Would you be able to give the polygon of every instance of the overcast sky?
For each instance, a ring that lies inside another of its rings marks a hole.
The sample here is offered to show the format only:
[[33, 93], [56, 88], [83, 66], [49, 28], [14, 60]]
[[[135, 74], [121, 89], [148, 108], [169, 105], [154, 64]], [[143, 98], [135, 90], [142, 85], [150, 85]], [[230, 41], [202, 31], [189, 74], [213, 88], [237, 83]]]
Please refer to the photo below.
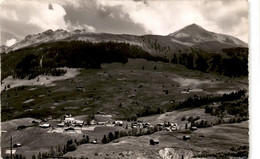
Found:
[[25, 37], [26, 35], [38, 33], [50, 29], [54, 30], [59, 29], [73, 30], [76, 29], [85, 29], [91, 32], [104, 32], [120, 34], [133, 34], [137, 35], [152, 34], [167, 35], [190, 24], [195, 23], [210, 31], [231, 35], [236, 37], [248, 43], [248, 5], [246, 0], [0, 0], [1, 5], [0, 12], [1, 36], [1, 41], [0, 45], [4, 44], [9, 46]]

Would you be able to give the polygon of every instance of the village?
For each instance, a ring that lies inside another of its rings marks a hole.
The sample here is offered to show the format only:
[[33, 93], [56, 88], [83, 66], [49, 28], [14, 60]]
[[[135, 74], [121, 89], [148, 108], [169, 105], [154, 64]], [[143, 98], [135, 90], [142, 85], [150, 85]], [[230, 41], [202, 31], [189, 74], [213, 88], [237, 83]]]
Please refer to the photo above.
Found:
[[[132, 121], [114, 120], [112, 119], [112, 115], [106, 115], [106, 114], [102, 112], [98, 112], [94, 117], [98, 119], [97, 120], [93, 119], [89, 121], [77, 119], [70, 114], [64, 115], [65, 116], [61, 119], [57, 119], [47, 118], [43, 120], [32, 121], [32, 123], [37, 123], [41, 129], [47, 129], [48, 134], [49, 133], [58, 133], [83, 134], [85, 130], [86, 131], [92, 131], [97, 127], [101, 128], [104, 127], [117, 127], [121, 129], [127, 130], [136, 129], [145, 129], [157, 127], [161, 132], [162, 130], [169, 131], [176, 131], [180, 130], [180, 128], [177, 123], [172, 123], [167, 121], [159, 123], [155, 125], [153, 125], [148, 122], [144, 122], [139, 120], [137, 121]], [[193, 131], [197, 128], [192, 127]]]
[[[123, 131], [127, 132], [132, 135], [133, 131], [140, 132], [146, 132], [152, 129], [153, 132], [160, 131], [166, 131], [173, 132], [181, 130], [180, 126], [176, 123], [171, 122], [167, 121], [161, 122], [153, 125], [148, 122], [144, 122], [140, 120], [134, 121], [113, 120], [111, 115], [107, 115], [103, 112], [98, 112], [95, 114], [95, 118], [89, 121], [82, 119], [87, 116], [81, 117], [74, 117], [70, 114], [65, 114], [62, 118], [58, 119], [52, 119], [51, 117], [41, 120], [34, 119], [30, 121], [36, 129], [37, 127], [48, 134], [56, 133], [71, 136], [86, 136], [90, 134], [96, 129], [101, 129], [103, 134], [105, 129], [109, 128], [113, 133], [116, 131]], [[13, 144], [12, 150], [8, 149], [5, 151], [6, 155], [11, 154], [9, 153], [15, 154], [20, 147], [27, 146], [23, 143], [18, 141]], [[101, 144], [103, 143], [99, 137], [99, 139], [91, 137], [89, 143], [94, 144]], [[159, 144], [159, 140], [155, 138], [156, 139], [152, 138], [146, 142], [147, 144], [154, 145]], [[33, 126], [31, 125], [19, 125], [16, 130], [22, 130]], [[190, 140], [190, 135], [183, 135], [183, 140]], [[191, 130], [193, 131], [197, 130], [197, 127], [189, 125]], [[185, 128], [187, 130], [187, 123]], [[139, 136], [142, 134], [138, 135]]]

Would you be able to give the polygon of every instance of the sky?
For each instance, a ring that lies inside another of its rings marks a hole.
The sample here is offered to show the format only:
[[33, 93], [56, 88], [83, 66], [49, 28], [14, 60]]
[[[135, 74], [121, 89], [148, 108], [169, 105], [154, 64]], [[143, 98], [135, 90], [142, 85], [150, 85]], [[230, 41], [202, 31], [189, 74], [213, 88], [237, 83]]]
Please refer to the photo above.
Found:
[[128, 34], [141, 35], [148, 34], [167, 35], [180, 29], [188, 25], [195, 23], [207, 30], [215, 32], [234, 36], [248, 43], [248, 2], [245, 0], [0, 0], [0, 24], [1, 36], [0, 45], [5, 45], [9, 46], [22, 39], [27, 35], [39, 33], [50, 29], [55, 30], [60, 29], [64, 29], [69, 31], [77, 29], [85, 29], [90, 32], [94, 32], [98, 33], [102, 32], [118, 34]]

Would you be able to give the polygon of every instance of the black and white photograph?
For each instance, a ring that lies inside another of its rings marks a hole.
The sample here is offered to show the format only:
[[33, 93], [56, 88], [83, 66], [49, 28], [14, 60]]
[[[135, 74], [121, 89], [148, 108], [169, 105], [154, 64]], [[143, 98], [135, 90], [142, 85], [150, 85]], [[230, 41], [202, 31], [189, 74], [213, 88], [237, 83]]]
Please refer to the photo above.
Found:
[[244, 159], [249, 158], [249, 105], [249, 59], [250, 33], [249, 2], [244, 0], [83, 0], [0, 0], [0, 27], [1, 89], [1, 159], [56, 159], [60, 158], [69, 159]]

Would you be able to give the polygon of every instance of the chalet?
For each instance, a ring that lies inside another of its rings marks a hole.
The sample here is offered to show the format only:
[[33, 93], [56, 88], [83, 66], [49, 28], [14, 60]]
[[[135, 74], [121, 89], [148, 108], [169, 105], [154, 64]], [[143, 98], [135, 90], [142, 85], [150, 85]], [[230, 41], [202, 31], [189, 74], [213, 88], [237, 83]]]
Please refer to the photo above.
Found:
[[73, 131], [76, 130], [72, 127], [70, 127], [63, 130], [67, 131], [71, 131], [69, 130]]
[[116, 120], [118, 121], [114, 121], [113, 123], [118, 126], [123, 126], [123, 121]]
[[17, 148], [23, 146], [19, 143], [17, 143], [12, 146], [15, 148]]
[[196, 126], [193, 126], [189, 129], [193, 131], [197, 130], [197, 127]]
[[95, 113], [98, 115], [106, 115], [106, 113], [105, 112], [101, 112], [99, 111]]
[[13, 148], [11, 152], [11, 150], [6, 150], [6, 152], [5, 153], [9, 155], [10, 154], [12, 153], [13, 154], [17, 153], [16, 152], [15, 148], [14, 150]]
[[90, 143], [92, 144], [97, 144], [97, 140], [95, 140]]
[[183, 138], [183, 140], [189, 140], [191, 138], [190, 135], [184, 135]]
[[65, 125], [63, 121], [62, 123], [58, 123], [57, 126], [60, 127], [64, 127]]
[[50, 126], [50, 124], [42, 124], [38, 126], [41, 128], [49, 128]]
[[170, 129], [171, 127], [171, 131], [175, 131], [179, 129], [178, 128], [177, 126], [171, 126]]
[[150, 145], [154, 145], [159, 144], [159, 140], [157, 139], [151, 139], [150, 141]]
[[164, 123], [157, 123], [157, 126], [164, 126]]
[[106, 122], [97, 122], [97, 125], [106, 125]]
[[71, 114], [68, 114], [64, 115], [64, 118], [67, 118], [71, 117]]
[[84, 123], [84, 121], [80, 120], [75, 120], [75, 126], [79, 126], [82, 127]]
[[94, 120], [91, 120], [90, 123], [90, 125], [96, 125], [98, 123]]
[[150, 123], [147, 123], [143, 124], [143, 126], [144, 128], [149, 127], [150, 127]]
[[65, 118], [64, 122], [67, 123], [71, 124], [74, 123], [75, 123], [75, 119], [72, 117], [65, 117]]
[[33, 120], [32, 122], [33, 124], [37, 124], [41, 122], [37, 120]]

